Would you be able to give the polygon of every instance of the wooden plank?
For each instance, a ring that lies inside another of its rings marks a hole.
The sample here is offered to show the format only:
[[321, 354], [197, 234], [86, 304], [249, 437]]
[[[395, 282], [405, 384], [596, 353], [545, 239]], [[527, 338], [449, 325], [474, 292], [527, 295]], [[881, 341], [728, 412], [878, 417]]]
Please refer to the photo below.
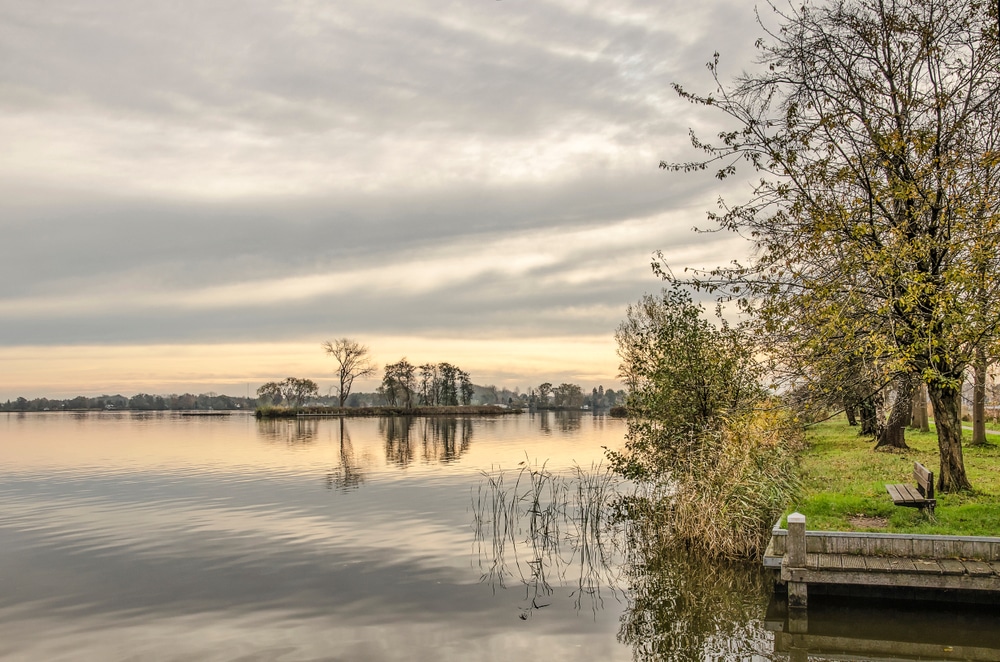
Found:
[[894, 538], [892, 541], [892, 555], [897, 557], [912, 558], [913, 556], [913, 551], [912, 540], [905, 538]]
[[954, 559], [962, 556], [960, 546], [956, 541], [949, 539], [937, 539], [933, 541], [934, 557], [940, 559]]
[[969, 575], [975, 577], [993, 576], [993, 570], [990, 565], [984, 562], [975, 560], [965, 560], [963, 563]]
[[914, 461], [914, 466], [913, 470], [914, 480], [921, 489], [920, 490], [924, 497], [930, 499], [934, 499], [934, 492], [933, 473], [920, 463]]
[[995, 575], [1000, 575], [1000, 562], [990, 562], [989, 565], [993, 571]]
[[806, 553], [806, 567], [811, 568], [819, 568], [818, 560], [819, 554], [813, 553]]
[[932, 558], [934, 556], [933, 541], [925, 539], [913, 538], [912, 543], [913, 550], [912, 552], [914, 557]]
[[889, 561], [891, 567], [894, 572], [915, 572], [916, 570], [913, 560], [906, 558], [891, 558]]
[[885, 488], [893, 501], [898, 502], [900, 498], [898, 494], [897, 485], [891, 484], [885, 484]]
[[965, 574], [965, 567], [961, 561], [954, 559], [939, 559], [938, 562], [942, 569], [944, 575], [961, 575]]
[[824, 554], [817, 554], [817, 563], [816, 567], [820, 569], [836, 569], [838, 570], [842, 568], [841, 555], [837, 554]]
[[906, 503], [907, 499], [903, 492], [901, 492], [901, 488], [905, 488], [907, 486], [900, 484], [886, 484], [885, 487], [896, 505], [900, 505], [898, 504]]
[[912, 506], [917, 506], [928, 503], [926, 498], [914, 487], [906, 484], [886, 484], [885, 487], [890, 496], [893, 500], [895, 505]]
[[857, 585], [969, 590], [1000, 593], [1000, 576], [973, 577], [966, 575], [957, 575], [921, 573], [847, 570], [820, 570], [801, 568], [786, 568], [781, 571], [784, 581], [812, 584]]
[[868, 570], [876, 572], [887, 572], [891, 571], [891, 567], [888, 558], [884, 557], [866, 557], [865, 560]]
[[915, 572], [927, 574], [932, 574], [939, 575], [943, 573], [943, 570], [938, 562], [932, 559], [913, 559]]
[[846, 554], [841, 556], [841, 564], [843, 569], [863, 570], [867, 569], [864, 556]]

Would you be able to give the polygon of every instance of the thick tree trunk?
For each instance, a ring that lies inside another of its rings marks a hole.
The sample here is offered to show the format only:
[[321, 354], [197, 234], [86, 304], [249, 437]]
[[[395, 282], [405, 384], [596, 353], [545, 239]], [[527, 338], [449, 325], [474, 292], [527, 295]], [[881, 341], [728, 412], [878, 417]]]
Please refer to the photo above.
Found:
[[895, 399], [889, 417], [878, 438], [876, 448], [891, 448], [908, 449], [905, 440], [904, 434], [906, 426], [912, 412], [912, 396], [914, 385], [912, 378], [908, 375], [897, 378]]
[[973, 437], [971, 443], [975, 445], [986, 444], [985, 410], [986, 394], [986, 381], [987, 363], [985, 353], [982, 349], [978, 349], [976, 353], [974, 367], [973, 414]]
[[940, 459], [940, 467], [937, 482], [937, 491], [944, 493], [971, 489], [971, 484], [966, 475], [962, 450], [961, 406], [960, 391], [941, 387], [936, 385], [928, 385], [928, 394], [932, 404], [939, 445]]
[[928, 404], [926, 385], [920, 382], [914, 390], [912, 401], [912, 407], [913, 405], [910, 427], [925, 432], [929, 432], [929, 421], [927, 408]]

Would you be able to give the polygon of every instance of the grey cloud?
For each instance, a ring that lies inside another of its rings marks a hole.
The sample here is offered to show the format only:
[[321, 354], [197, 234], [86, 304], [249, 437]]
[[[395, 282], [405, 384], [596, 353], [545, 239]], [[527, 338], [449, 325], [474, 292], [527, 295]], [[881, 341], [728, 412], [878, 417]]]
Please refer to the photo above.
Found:
[[[541, 134], [552, 121], [568, 116], [590, 123], [615, 122], [669, 127], [669, 118], [647, 101], [652, 91], [665, 91], [679, 63], [688, 64], [689, 57], [677, 58], [678, 38], [686, 28], [670, 19], [670, 7], [653, 7], [656, 17], [642, 25], [615, 25], [596, 11], [586, 14], [550, 4], [441, 8], [437, 3], [411, 4], [401, 13], [373, 3], [338, 3], [313, 14], [301, 11], [302, 3], [179, 3], [174, 9], [126, 2], [104, 2], [44, 11], [32, 5], [7, 6], [1, 33], [9, 56], [0, 67], [0, 78], [9, 89], [38, 92], [20, 97], [58, 105], [81, 101], [116, 112], [161, 116], [166, 120], [213, 125], [247, 121], [265, 131], [321, 131], [336, 127], [367, 133], [419, 129], [423, 131], [458, 130], [479, 133]], [[698, 64], [710, 57], [712, 49], [699, 45]], [[621, 5], [607, 3], [608, 14]], [[723, 21], [712, 21], [713, 29], [727, 24]], [[594, 61], [581, 53], [597, 54]]]
[[[749, 63], [752, 42], [749, 7], [730, 1], [699, 7], [639, 0], [579, 4], [558, 2], [402, 3], [211, 2], [137, 3], [125, 0], [37, 3], [0, 0], [0, 124], [33, 116], [65, 121], [69, 130], [87, 131], [83, 117], [146, 127], [155, 137], [129, 144], [127, 134], [107, 149], [121, 168], [89, 189], [55, 172], [46, 182], [9, 178], [0, 187], [0, 302], [38, 297], [106, 295], [110, 301], [122, 287], [148, 287], [151, 293], [381, 266], [390, 269], [416, 255], [535, 233], [607, 228], [681, 209], [690, 210], [691, 222], [664, 228], [661, 242], [647, 246], [595, 246], [519, 276], [480, 273], [418, 295], [379, 291], [377, 299], [348, 294], [325, 294], [279, 305], [247, 301], [216, 310], [177, 309], [151, 301], [141, 309], [13, 315], [0, 308], [0, 344], [263, 339], [322, 334], [347, 319], [357, 332], [434, 331], [458, 328], [510, 333], [604, 333], [615, 319], [570, 320], [566, 309], [622, 307], [656, 284], [631, 273], [577, 285], [562, 277], [570, 270], [634, 260], [644, 269], [652, 249], [716, 240], [688, 233], [715, 199], [719, 185], [708, 177], [667, 175], [656, 170], [656, 162], [616, 161], [605, 154], [646, 154], [655, 146], [666, 159], [684, 151], [691, 117], [668, 87], [674, 79], [697, 88], [711, 84], [701, 64], [718, 48], [730, 63]], [[269, 162], [330, 165], [332, 183], [292, 194], [207, 199], [184, 193], [149, 194], [130, 181], [150, 159], [173, 158], [158, 174], [214, 157], [234, 131], [263, 142], [260, 168], [276, 178], [296, 179]], [[543, 180], [461, 178], [448, 146], [471, 139], [487, 158], [512, 145], [573, 146], [571, 131], [601, 144]], [[434, 186], [420, 186], [395, 173], [368, 189], [336, 182], [338, 172], [382, 177], [384, 162], [367, 154], [404, 140], [420, 140], [431, 146], [412, 167], [442, 175]], [[24, 138], [42, 152], [62, 133]], [[15, 157], [0, 155], [3, 172], [20, 173]], [[173, 145], [193, 130], [199, 145]], [[532, 289], [531, 279], [546, 280], [548, 287]]]
[[[74, 286], [65, 279], [77, 279], [87, 288], [90, 278], [111, 278], [154, 270], [161, 282], [190, 285], [311, 273], [323, 267], [361, 267], [392, 260], [397, 253], [435, 247], [466, 238], [492, 239], [523, 231], [609, 226], [620, 221], [659, 213], [707, 196], [705, 186], [683, 189], [691, 181], [663, 175], [651, 164], [645, 173], [599, 173], [563, 184], [500, 188], [479, 187], [387, 197], [349, 194], [329, 200], [283, 200], [259, 204], [203, 205], [143, 200], [84, 200], [70, 208], [43, 206], [25, 209], [0, 224], [9, 238], [0, 249], [0, 294], [8, 296]], [[688, 227], [664, 230], [664, 236], [688, 231]]]
[[[209, 310], [196, 310], [166, 305], [139, 308], [125, 303], [97, 313], [77, 312], [6, 318], [0, 312], [0, 344], [105, 344], [109, 343], [280, 340], [311, 334], [328, 335], [346, 327], [365, 334], [390, 334], [398, 332], [498, 337], [610, 334], [624, 313], [624, 305], [659, 285], [648, 273], [639, 279], [617, 276], [599, 279], [582, 286], [550, 280], [569, 268], [585, 269], [601, 260], [596, 248], [592, 254], [572, 254], [562, 263], [545, 266], [518, 277], [490, 272], [469, 276], [458, 272], [450, 282], [425, 293], [382, 291], [371, 297], [362, 289], [316, 296], [308, 299], [261, 303], [252, 299]], [[639, 248], [634, 258], [638, 265], [646, 262], [649, 254]], [[113, 303], [117, 290], [111, 285], [102, 294]], [[574, 308], [591, 311], [584, 316], [565, 314]], [[413, 275], [403, 272], [398, 275], [401, 285]]]

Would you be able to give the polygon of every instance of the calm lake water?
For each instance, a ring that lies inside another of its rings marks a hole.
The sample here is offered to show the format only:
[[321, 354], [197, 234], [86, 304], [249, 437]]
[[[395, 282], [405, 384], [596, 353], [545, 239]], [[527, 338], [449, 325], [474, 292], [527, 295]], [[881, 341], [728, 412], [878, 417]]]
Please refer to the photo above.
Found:
[[[705, 567], [695, 559], [638, 557], [629, 545], [628, 528], [594, 529], [575, 499], [585, 489], [572, 468], [602, 461], [602, 446], [621, 447], [625, 424], [607, 417], [556, 413], [468, 419], [322, 419], [258, 422], [248, 415], [196, 416], [104, 412], [0, 415], [0, 660], [599, 660], [806, 659], [787, 651], [767, 614], [771, 584], [752, 568]], [[530, 516], [504, 520], [496, 505], [511, 502], [520, 469], [542, 467], [562, 477], [541, 487], [561, 489], [563, 509], [532, 532]], [[817, 608], [815, 622], [846, 631], [901, 623], [896, 610], [853, 606]], [[960, 614], [945, 630], [999, 631], [980, 611]]]

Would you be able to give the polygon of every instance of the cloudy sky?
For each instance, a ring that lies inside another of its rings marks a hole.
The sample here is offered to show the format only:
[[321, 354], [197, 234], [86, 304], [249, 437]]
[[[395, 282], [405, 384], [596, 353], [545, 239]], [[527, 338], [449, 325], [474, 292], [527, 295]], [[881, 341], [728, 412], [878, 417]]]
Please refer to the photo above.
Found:
[[657, 170], [658, 160], [689, 157], [688, 127], [714, 133], [718, 119], [675, 98], [670, 82], [711, 90], [704, 64], [717, 49], [731, 75], [753, 64], [753, 4], [728, 0], [483, 0], [445, 1], [177, 0], [168, 3], [127, 0], [0, 0], [0, 398], [109, 393], [213, 391], [240, 394], [270, 379], [308, 375], [328, 387], [333, 364], [319, 349], [322, 341], [348, 335], [370, 345], [375, 361], [451, 361], [470, 371], [475, 383], [526, 387], [544, 381], [617, 386], [613, 333], [628, 303], [660, 286], [649, 270], [651, 253], [662, 248], [673, 266], [722, 264], [746, 251], [732, 236], [693, 234], [720, 193], [710, 174], [673, 175]]

